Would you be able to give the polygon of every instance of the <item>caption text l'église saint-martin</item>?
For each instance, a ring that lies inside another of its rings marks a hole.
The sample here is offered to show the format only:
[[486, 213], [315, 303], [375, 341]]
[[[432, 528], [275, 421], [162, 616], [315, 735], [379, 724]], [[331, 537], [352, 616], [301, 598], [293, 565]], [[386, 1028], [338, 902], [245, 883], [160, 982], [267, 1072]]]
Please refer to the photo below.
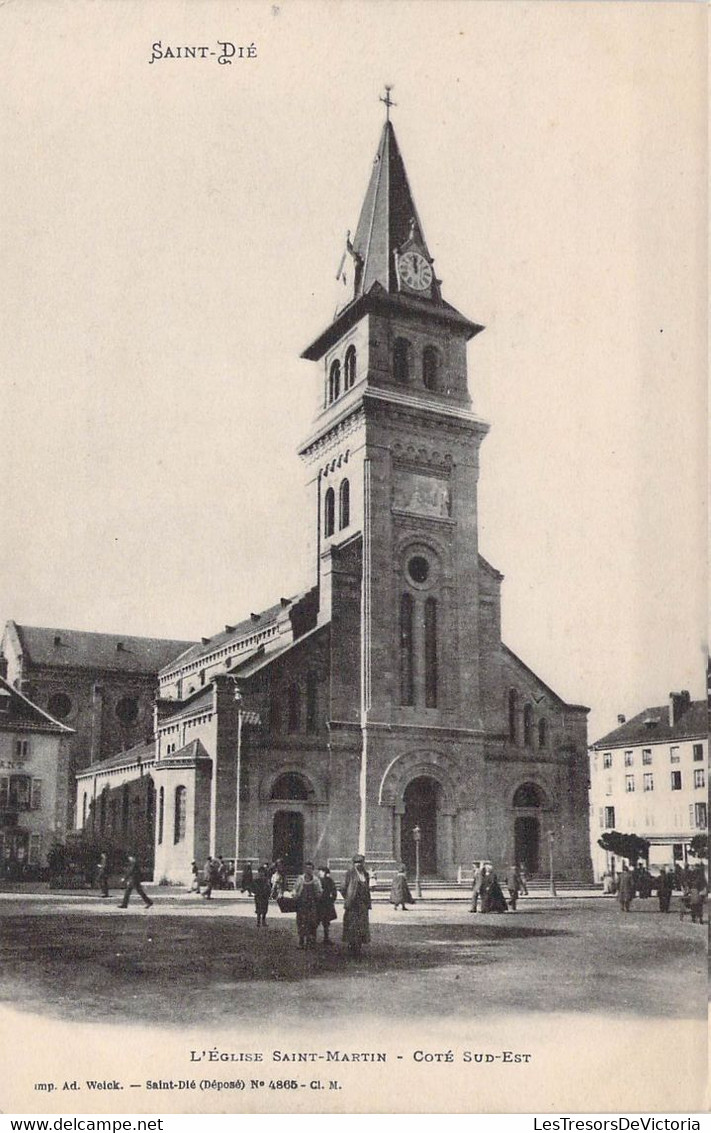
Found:
[[215, 58], [220, 65], [230, 65], [236, 61], [257, 59], [258, 55], [257, 45], [253, 42], [249, 44], [240, 45], [230, 41], [217, 41], [213, 47], [206, 45], [197, 46], [173, 45], [164, 45], [162, 39], [152, 43], [149, 64], [165, 60], [201, 60]]

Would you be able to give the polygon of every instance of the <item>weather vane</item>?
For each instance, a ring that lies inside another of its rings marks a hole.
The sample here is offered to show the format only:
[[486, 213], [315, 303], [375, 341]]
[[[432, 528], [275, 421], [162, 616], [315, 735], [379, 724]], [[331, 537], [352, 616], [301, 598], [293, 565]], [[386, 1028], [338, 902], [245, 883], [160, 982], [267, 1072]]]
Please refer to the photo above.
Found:
[[386, 121], [390, 122], [390, 107], [397, 105], [390, 97], [390, 93], [393, 88], [392, 84], [385, 84], [385, 96], [379, 96], [379, 100], [385, 104], [386, 108]]

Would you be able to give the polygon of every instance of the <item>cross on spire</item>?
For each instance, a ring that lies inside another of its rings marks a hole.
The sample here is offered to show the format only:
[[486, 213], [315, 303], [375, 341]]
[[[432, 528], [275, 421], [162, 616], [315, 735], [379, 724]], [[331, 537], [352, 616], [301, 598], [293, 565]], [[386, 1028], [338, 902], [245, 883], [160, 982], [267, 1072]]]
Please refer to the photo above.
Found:
[[379, 100], [385, 104], [386, 108], [386, 121], [390, 122], [390, 107], [398, 105], [390, 98], [390, 93], [393, 88], [392, 84], [385, 84], [385, 96], [379, 96]]

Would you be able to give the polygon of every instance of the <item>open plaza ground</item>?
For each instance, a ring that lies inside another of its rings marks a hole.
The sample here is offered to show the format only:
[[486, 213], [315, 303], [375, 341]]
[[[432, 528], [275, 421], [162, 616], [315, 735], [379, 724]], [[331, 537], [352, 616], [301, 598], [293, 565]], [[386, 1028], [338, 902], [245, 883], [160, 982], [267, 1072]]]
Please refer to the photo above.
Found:
[[655, 900], [635, 900], [630, 914], [622, 914], [616, 900], [603, 896], [523, 898], [516, 913], [471, 915], [467, 900], [424, 898], [405, 914], [378, 900], [371, 915], [372, 942], [356, 961], [340, 946], [342, 906], [332, 932], [333, 944], [305, 951], [298, 950], [294, 915], [282, 915], [272, 904], [266, 928], [257, 927], [251, 900], [216, 893], [209, 903], [196, 895], [178, 894], [152, 888], [154, 907], [147, 911], [134, 893], [128, 911], [119, 910], [120, 891], [103, 900], [95, 893], [5, 892], [0, 895], [1, 952], [0, 1001], [12, 1009], [50, 1017], [99, 1023], [225, 1026], [240, 1020], [258, 1028], [356, 1013], [404, 1021], [433, 1016], [460, 1019], [534, 1013], [596, 1013], [645, 1019], [702, 1019], [706, 1011], [706, 927], [679, 920], [677, 896], [668, 915], [659, 914]]

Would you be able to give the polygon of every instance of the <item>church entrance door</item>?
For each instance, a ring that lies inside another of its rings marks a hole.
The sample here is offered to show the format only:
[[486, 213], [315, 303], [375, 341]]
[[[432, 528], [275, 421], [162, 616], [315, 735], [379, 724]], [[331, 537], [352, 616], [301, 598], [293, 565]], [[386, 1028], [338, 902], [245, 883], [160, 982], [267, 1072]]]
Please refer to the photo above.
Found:
[[303, 868], [304, 854], [304, 817], [302, 813], [291, 811], [276, 811], [273, 822], [273, 845], [272, 852], [273, 860], [283, 859], [287, 875], [299, 874]]
[[515, 857], [517, 865], [524, 864], [529, 874], [534, 874], [538, 871], [540, 863], [540, 826], [539, 819], [534, 816], [516, 816], [514, 832], [515, 840]]
[[401, 849], [402, 859], [412, 877], [416, 868], [415, 842], [412, 832], [417, 825], [420, 829], [420, 870], [423, 875], [433, 875], [437, 873], [437, 812], [439, 800], [440, 787], [436, 780], [426, 776], [422, 776], [412, 781], [404, 791], [405, 812], [402, 817], [401, 832]]

